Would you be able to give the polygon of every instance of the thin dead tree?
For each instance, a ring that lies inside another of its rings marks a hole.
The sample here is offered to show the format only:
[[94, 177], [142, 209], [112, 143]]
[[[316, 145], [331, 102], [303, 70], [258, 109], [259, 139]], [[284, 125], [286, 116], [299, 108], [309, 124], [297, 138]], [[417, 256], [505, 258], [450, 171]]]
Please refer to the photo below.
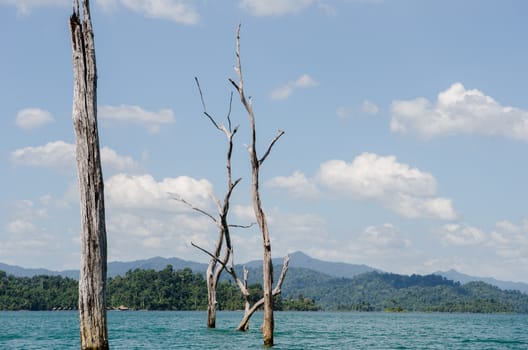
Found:
[[[248, 228], [254, 225], [252, 224], [247, 226], [229, 224], [227, 219], [230, 205], [230, 198], [234, 188], [241, 180], [240, 178], [232, 182], [231, 159], [233, 147], [233, 137], [238, 130], [238, 126], [233, 129], [230, 118], [232, 102], [232, 93], [229, 102], [229, 110], [227, 115], [228, 127], [218, 123], [212, 115], [207, 112], [204, 97], [198, 79], [195, 78], [196, 83], [199, 91], [204, 115], [210, 120], [214, 127], [226, 135], [228, 142], [228, 147], [226, 160], [227, 176], [227, 191], [225, 195], [223, 203], [221, 203], [212, 196], [218, 210], [218, 218], [195, 206], [183, 199], [175, 196], [173, 198], [187, 205], [192, 209], [208, 217], [215, 222], [218, 228], [218, 235], [216, 243], [215, 250], [211, 252], [191, 242], [193, 246], [209, 255], [211, 259], [208, 265], [206, 275], [208, 290], [208, 327], [215, 328], [216, 314], [216, 290], [218, 281], [221, 273], [225, 270], [231, 275], [238, 287], [245, 300], [245, 311], [244, 316], [236, 330], [244, 331], [248, 330], [250, 318], [264, 303], [264, 298], [262, 298], [253, 305], [251, 305], [250, 299], [250, 293], [247, 285], [248, 275], [249, 271], [245, 268], [243, 281], [240, 280], [236, 273], [234, 261], [233, 247], [231, 242], [230, 231], [230, 227]], [[285, 257], [282, 271], [277, 284], [272, 293], [275, 296], [281, 293], [282, 282], [287, 272], [289, 257]], [[222, 247], [225, 240], [225, 249], [222, 256]], [[230, 265], [227, 264], [230, 259], [231, 261]]]
[[[240, 331], [245, 331], [249, 329], [249, 323], [250, 319], [255, 312], [264, 305], [265, 300], [264, 296], [251, 306], [250, 301], [250, 295], [247, 286], [248, 274], [248, 270], [244, 268], [244, 279], [243, 284], [247, 293], [245, 294], [243, 293], [245, 301], [245, 311], [244, 316], [236, 329]], [[286, 256], [283, 261], [283, 266], [275, 288], [272, 291], [272, 296], [274, 297], [281, 294], [282, 284], [287, 272], [289, 263], [289, 256]], [[240, 282], [236, 283], [239, 284]]]
[[[204, 210], [196, 207], [182, 198], [175, 196], [173, 198], [187, 205], [196, 211], [210, 218], [216, 225], [218, 229], [218, 234], [214, 251], [210, 252], [203, 248], [191, 242], [193, 246], [203, 251], [211, 257], [206, 273], [206, 277], [208, 293], [207, 324], [209, 328], [216, 328], [216, 309], [217, 303], [216, 294], [218, 282], [221, 274], [232, 255], [233, 250], [230, 235], [230, 227], [235, 226], [242, 227], [239, 225], [228, 225], [228, 216], [230, 205], [230, 199], [233, 191], [242, 178], [239, 178], [233, 181], [232, 174], [231, 162], [233, 146], [233, 138], [239, 128], [237, 126], [233, 128], [230, 117], [232, 102], [232, 93], [229, 102], [229, 108], [227, 116], [228, 126], [218, 123], [212, 115], [208, 113], [206, 107], [202, 91], [198, 79], [195, 78], [196, 83], [199, 91], [203, 109], [203, 113], [211, 122], [215, 128], [223, 133], [227, 137], [228, 145], [226, 159], [227, 185], [227, 189], [222, 203], [211, 194], [218, 211], [218, 217], [213, 216]], [[222, 250], [224, 241], [226, 247]]]
[[260, 167], [269, 155], [274, 145], [285, 132], [278, 129], [278, 133], [271, 142], [263, 156], [258, 158], [256, 148], [256, 126], [254, 113], [251, 101], [246, 98], [244, 90], [244, 83], [241, 63], [240, 48], [240, 23], [236, 31], [236, 64], [235, 68], [238, 76], [238, 82], [229, 79], [239, 94], [241, 102], [249, 115], [251, 134], [251, 144], [248, 148], [252, 169], [252, 184], [251, 182], [253, 205], [254, 211], [257, 222], [262, 234], [263, 246], [263, 268], [264, 318], [262, 328], [262, 332], [265, 346], [273, 346], [274, 342], [273, 338], [274, 328], [273, 303], [272, 285], [273, 283], [273, 268], [271, 250], [271, 244], [267, 221], [265, 214], [262, 208], [259, 187], [259, 181]]
[[79, 284], [79, 308], [81, 349], [109, 349], [107, 330], [106, 311], [107, 242], [106, 235], [103, 178], [102, 174], [97, 123], [97, 96], [96, 92], [97, 82], [96, 61], [94, 45], [94, 38], [90, 14], [89, 0], [82, 0], [82, 19], [78, 0], [73, 0], [73, 12], [70, 18], [70, 26], [73, 56], [73, 111], [72, 115], [75, 134], [81, 218], [81, 260]]

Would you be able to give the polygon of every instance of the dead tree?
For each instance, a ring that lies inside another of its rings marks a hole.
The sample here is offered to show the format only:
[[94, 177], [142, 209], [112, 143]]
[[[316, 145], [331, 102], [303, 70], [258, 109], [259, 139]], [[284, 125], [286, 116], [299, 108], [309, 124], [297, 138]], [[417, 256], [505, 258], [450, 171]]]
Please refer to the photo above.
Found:
[[[227, 137], [228, 145], [226, 159], [227, 185], [227, 189], [222, 203], [211, 194], [218, 211], [218, 217], [213, 216], [202, 209], [196, 207], [182, 198], [175, 196], [173, 198], [189, 206], [214, 221], [218, 229], [218, 234], [216, 244], [213, 252], [208, 251], [191, 242], [192, 245], [208, 254], [211, 258], [206, 273], [206, 277], [208, 293], [207, 324], [209, 328], [216, 328], [216, 294], [218, 282], [221, 274], [232, 255], [232, 248], [230, 234], [230, 227], [239, 225], [228, 225], [228, 216], [231, 196], [234, 189], [241, 180], [241, 177], [233, 181], [231, 167], [231, 161], [233, 146], [233, 138], [239, 127], [232, 127], [230, 116], [232, 101], [232, 95], [231, 95], [227, 117], [228, 125], [227, 127], [222, 124], [217, 123], [213, 116], [207, 112], [203, 94], [198, 79], [195, 79], [200, 95], [204, 114], [211, 122], [215, 128], [223, 133]], [[222, 248], [225, 240], [225, 249]]]
[[250, 99], [248, 100], [245, 95], [240, 53], [240, 24], [236, 32], [236, 71], [238, 75], [238, 83], [231, 79], [230, 82], [236, 89], [239, 94], [241, 102], [249, 115], [251, 134], [251, 144], [248, 148], [251, 162], [252, 172], [252, 184], [251, 182], [253, 205], [254, 211], [257, 222], [262, 234], [263, 246], [263, 269], [264, 319], [262, 327], [262, 332], [265, 346], [273, 346], [274, 319], [273, 312], [273, 297], [272, 293], [273, 275], [273, 270], [271, 250], [271, 244], [266, 216], [262, 208], [259, 187], [259, 181], [260, 167], [269, 155], [273, 146], [276, 142], [284, 133], [281, 129], [270, 144], [262, 157], [258, 159], [256, 148], [256, 126], [253, 108]]
[[[215, 328], [216, 314], [216, 291], [217, 285], [220, 275], [224, 269], [230, 274], [239, 288], [245, 300], [245, 311], [244, 316], [237, 329], [245, 332], [249, 326], [249, 321], [254, 312], [260, 308], [264, 302], [264, 297], [252, 306], [250, 302], [250, 293], [247, 285], [248, 275], [248, 270], [244, 268], [244, 278], [242, 282], [238, 277], [235, 268], [233, 250], [230, 234], [230, 227], [250, 228], [253, 224], [246, 226], [228, 224], [227, 218], [230, 204], [230, 197], [235, 186], [240, 182], [240, 178], [233, 182], [231, 170], [231, 158], [233, 146], [233, 136], [238, 131], [238, 126], [232, 129], [230, 117], [232, 102], [232, 93], [229, 102], [229, 111], [227, 115], [228, 127], [217, 123], [213, 116], [207, 112], [203, 94], [198, 79], [195, 78], [196, 83], [199, 91], [204, 115], [210, 120], [214, 127], [222, 132], [226, 135], [228, 142], [228, 147], [226, 160], [227, 176], [227, 190], [222, 205], [218, 200], [214, 200], [218, 209], [218, 219], [201, 209], [194, 206], [182, 198], [174, 197], [174, 199], [178, 200], [213, 220], [218, 228], [218, 237], [216, 243], [215, 250], [211, 252], [191, 242], [191, 244], [211, 257], [206, 274], [208, 290], [208, 327]], [[274, 296], [280, 294], [282, 282], [287, 272], [289, 257], [285, 257], [283, 268], [277, 285], [273, 291]], [[225, 250], [221, 258], [222, 246], [225, 239]], [[227, 265], [231, 256], [231, 265]]]
[[[237, 328], [237, 330], [242, 331], [246, 331], [249, 327], [249, 323], [250, 319], [254, 313], [256, 311], [263, 306], [265, 301], [264, 297], [257, 301], [254, 305], [250, 306], [250, 296], [248, 291], [247, 294], [243, 294], [245, 299], [245, 311], [244, 316]], [[286, 275], [288, 269], [289, 259], [289, 255], [284, 258], [282, 270], [276, 285], [272, 292], [272, 296], [280, 295], [283, 281]], [[248, 270], [244, 268], [244, 280], [243, 284], [247, 291]]]
[[93, 31], [90, 15], [89, 0], [82, 0], [82, 19], [79, 7], [79, 0], [73, 0], [73, 13], [70, 18], [70, 26], [73, 56], [73, 111], [72, 115], [75, 134], [81, 218], [81, 260], [79, 284], [79, 308], [81, 349], [109, 349], [106, 316], [106, 299], [107, 249], [105, 220], [104, 193], [97, 124], [97, 100], [96, 96], [97, 78]]

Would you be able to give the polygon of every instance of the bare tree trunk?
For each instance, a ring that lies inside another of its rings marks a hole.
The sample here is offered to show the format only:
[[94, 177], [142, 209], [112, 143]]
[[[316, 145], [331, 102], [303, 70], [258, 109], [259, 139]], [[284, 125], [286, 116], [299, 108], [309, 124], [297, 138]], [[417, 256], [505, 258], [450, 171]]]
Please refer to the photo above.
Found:
[[262, 328], [262, 332], [265, 346], [273, 346], [274, 319], [273, 312], [273, 297], [272, 293], [273, 277], [273, 270], [271, 250], [271, 244], [266, 217], [262, 208], [259, 189], [259, 179], [260, 167], [269, 154], [274, 144], [284, 133], [281, 129], [269, 146], [267, 150], [260, 160], [257, 156], [256, 147], [256, 126], [254, 114], [251, 102], [246, 99], [244, 89], [244, 85], [240, 54], [240, 24], [236, 33], [236, 57], [237, 59], [236, 70], [238, 74], [239, 82], [237, 83], [230, 79], [230, 81], [239, 93], [241, 102], [249, 115], [252, 141], [249, 150], [250, 157], [252, 168], [252, 194], [254, 213], [262, 234], [263, 246], [263, 270], [264, 318]]
[[[248, 295], [245, 299], [246, 300], [245, 307], [245, 312], [244, 317], [239, 324], [236, 330], [243, 331], [248, 330], [249, 326], [249, 321], [254, 312], [258, 310], [264, 303], [265, 299], [263, 297], [258, 301], [250, 308], [249, 297]], [[282, 284], [287, 272], [288, 268], [289, 260], [289, 256], [286, 256], [284, 259], [282, 270], [278, 281], [276, 286], [272, 292], [272, 296], [279, 295], [281, 292]], [[245, 269], [245, 283], [247, 288], [247, 274]]]
[[[231, 196], [234, 189], [241, 180], [241, 177], [233, 182], [231, 166], [231, 161], [233, 146], [233, 138], [239, 127], [232, 128], [230, 116], [232, 101], [232, 93], [229, 104], [229, 111], [227, 117], [228, 125], [227, 127], [222, 124], [218, 124], [214, 118], [207, 111], [202, 91], [198, 79], [195, 78], [196, 83], [199, 91], [203, 108], [203, 114], [209, 119], [216, 129], [224, 133], [228, 141], [228, 146], [226, 160], [227, 190], [225, 194], [223, 203], [216, 199], [213, 194], [210, 194], [216, 205], [218, 212], [218, 219], [205, 211], [192, 205], [184, 199], [177, 197], [173, 198], [178, 200], [189, 206], [193, 209], [208, 217], [215, 222], [218, 228], [218, 237], [216, 243], [214, 252], [212, 253], [198, 246], [191, 242], [192, 245], [209, 255], [211, 258], [207, 268], [206, 277], [208, 293], [207, 324], [208, 328], [215, 328], [216, 324], [216, 307], [217, 303], [216, 296], [216, 292], [219, 278], [227, 263], [232, 254], [232, 248], [230, 236], [230, 226], [245, 227], [238, 225], [228, 225], [228, 216]], [[221, 258], [224, 239], [226, 245], [223, 255]]]
[[103, 179], [101, 165], [97, 125], [97, 100], [96, 95], [97, 77], [93, 33], [88, 0], [82, 0], [83, 19], [81, 21], [78, 0], [74, 0], [73, 13], [70, 18], [70, 23], [73, 57], [73, 80], [74, 84], [73, 105], [73, 123], [75, 131], [81, 217], [81, 261], [79, 285], [79, 308], [81, 349], [109, 349], [106, 316], [106, 297], [107, 251], [105, 219]]
[[214, 277], [213, 270], [216, 264], [216, 262], [213, 263], [213, 259], [212, 258], [207, 270], [207, 282], [208, 296], [207, 319], [207, 324], [208, 328], [216, 328], [216, 306], [217, 302], [216, 297], [217, 281]]

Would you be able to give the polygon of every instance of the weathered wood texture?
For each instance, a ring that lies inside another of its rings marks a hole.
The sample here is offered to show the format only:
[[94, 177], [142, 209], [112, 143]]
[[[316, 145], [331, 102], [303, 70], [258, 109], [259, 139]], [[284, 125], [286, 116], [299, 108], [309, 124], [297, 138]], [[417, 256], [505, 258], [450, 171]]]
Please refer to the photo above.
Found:
[[[237, 328], [237, 330], [242, 331], [247, 331], [249, 328], [249, 323], [250, 319], [255, 312], [264, 304], [264, 297], [259, 300], [250, 308], [249, 297], [246, 297], [245, 310], [244, 316]], [[287, 272], [289, 263], [289, 255], [284, 258], [282, 270], [277, 283], [275, 287], [272, 292], [272, 297], [281, 294], [282, 284]], [[247, 270], [244, 270], [244, 278], [247, 288]]]
[[263, 276], [264, 310], [264, 318], [262, 328], [262, 332], [265, 346], [273, 346], [274, 321], [273, 310], [273, 297], [272, 293], [273, 275], [271, 244], [267, 221], [265, 214], [262, 208], [259, 187], [259, 181], [260, 167], [267, 157], [276, 141], [285, 133], [281, 129], [273, 140], [264, 154], [260, 159], [257, 157], [256, 144], [256, 125], [254, 113], [251, 103], [245, 96], [240, 51], [240, 24], [236, 33], [236, 56], [237, 62], [235, 67], [239, 79], [238, 83], [230, 79], [230, 81], [239, 94], [241, 102], [249, 115], [251, 134], [251, 144], [248, 149], [250, 157], [252, 169], [252, 197], [254, 212], [257, 222], [262, 234], [263, 246]]
[[97, 78], [93, 31], [90, 15], [89, 0], [82, 0], [82, 19], [79, 7], [79, 1], [73, 0], [73, 13], [70, 18], [70, 26], [73, 56], [73, 81], [74, 85], [73, 102], [73, 124], [75, 132], [81, 219], [81, 261], [79, 285], [79, 308], [81, 349], [109, 349], [106, 316], [106, 298], [107, 250], [105, 220], [104, 193], [97, 125], [97, 100], [96, 96]]
[[[232, 100], [232, 93], [229, 103], [229, 112], [227, 116], [228, 127], [218, 123], [212, 115], [207, 112], [204, 97], [198, 79], [195, 78], [196, 83], [199, 91], [203, 108], [203, 113], [211, 122], [216, 129], [220, 131], [226, 136], [228, 143], [226, 158], [226, 166], [227, 188], [222, 204], [211, 192], [210, 196], [215, 202], [218, 212], [218, 218], [195, 206], [180, 197], [173, 198], [180, 201], [214, 221], [218, 229], [218, 234], [215, 247], [214, 252], [210, 252], [198, 246], [191, 242], [192, 245], [208, 254], [211, 258], [206, 272], [206, 276], [208, 293], [207, 324], [209, 328], [216, 328], [216, 308], [217, 304], [216, 295], [217, 287], [220, 276], [232, 255], [232, 248], [230, 234], [230, 225], [228, 223], [228, 217], [232, 192], [241, 179], [233, 180], [231, 162], [233, 147], [233, 138], [239, 127], [232, 128], [230, 116]], [[230, 273], [234, 274], [234, 269]]]

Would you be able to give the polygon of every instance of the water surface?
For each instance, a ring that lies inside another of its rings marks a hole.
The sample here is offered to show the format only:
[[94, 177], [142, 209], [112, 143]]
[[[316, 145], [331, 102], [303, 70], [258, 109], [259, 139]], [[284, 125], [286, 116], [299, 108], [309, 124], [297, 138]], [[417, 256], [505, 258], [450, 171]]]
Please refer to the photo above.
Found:
[[[408, 313], [373, 313], [275, 312], [275, 350], [286, 349], [476, 349], [528, 349], [528, 315], [484, 314]], [[236, 332], [236, 327], [242, 316], [242, 312], [218, 312], [217, 329], [206, 329], [206, 312], [110, 311], [107, 316], [111, 349], [262, 349], [262, 340], [259, 328], [262, 318], [261, 312], [254, 315], [249, 332]], [[78, 313], [74, 311], [53, 312], [0, 312], [0, 349], [79, 349]]]

